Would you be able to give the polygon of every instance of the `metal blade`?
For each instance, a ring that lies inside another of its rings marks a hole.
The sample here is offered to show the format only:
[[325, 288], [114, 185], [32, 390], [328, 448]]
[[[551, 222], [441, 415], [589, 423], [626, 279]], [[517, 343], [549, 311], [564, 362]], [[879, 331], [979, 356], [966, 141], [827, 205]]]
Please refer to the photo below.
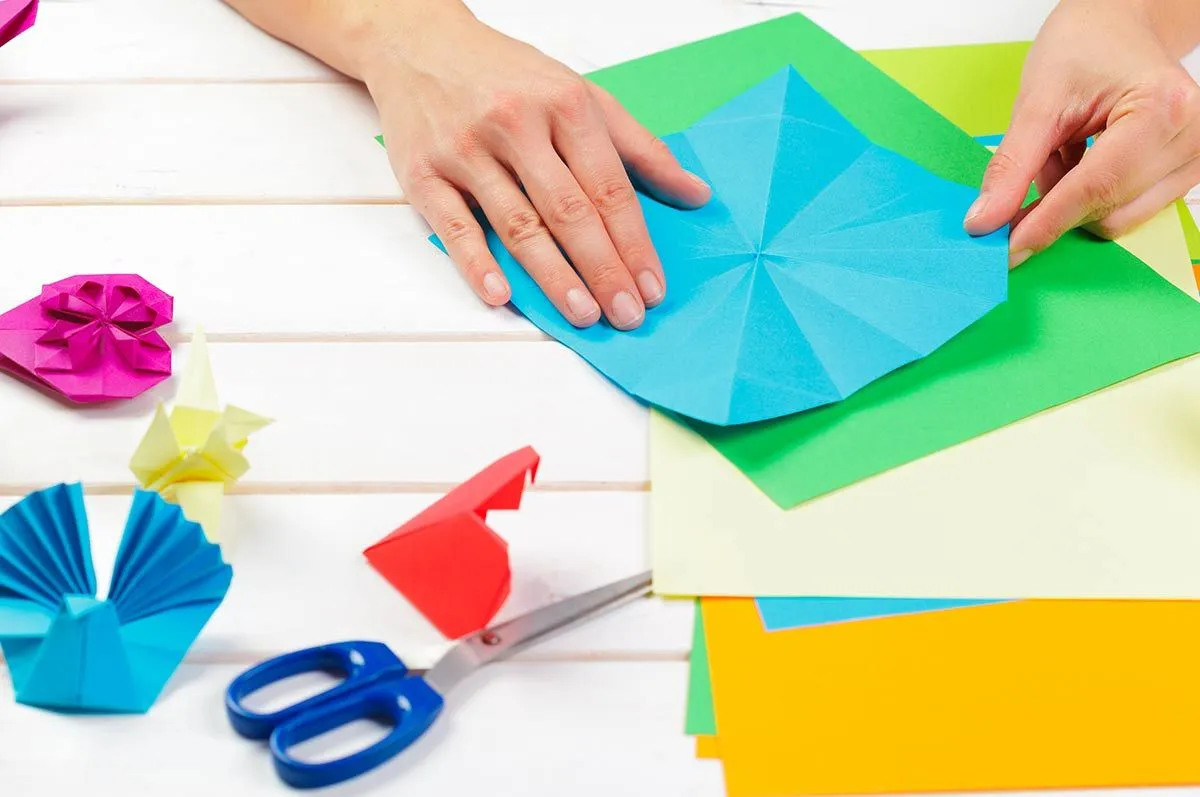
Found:
[[649, 594], [651, 590], [651, 572], [645, 573], [565, 599], [464, 638], [425, 674], [425, 680], [442, 696], [482, 665], [507, 657], [575, 624]]

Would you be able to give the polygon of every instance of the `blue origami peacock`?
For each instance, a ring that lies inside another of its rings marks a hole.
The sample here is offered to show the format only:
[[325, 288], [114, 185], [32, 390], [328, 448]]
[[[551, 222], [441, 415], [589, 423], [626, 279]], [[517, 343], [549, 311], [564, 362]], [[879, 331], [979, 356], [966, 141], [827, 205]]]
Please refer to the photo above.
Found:
[[166, 502], [158, 493], [136, 490], [116, 559], [107, 599], [98, 601], [82, 487], [78, 484], [60, 484], [29, 494], [0, 517], [0, 645], [9, 667], [17, 702], [59, 710], [110, 713], [142, 713], [149, 709], [229, 589], [233, 571], [222, 559], [219, 546], [208, 542], [200, 526], [186, 519], [179, 507]]

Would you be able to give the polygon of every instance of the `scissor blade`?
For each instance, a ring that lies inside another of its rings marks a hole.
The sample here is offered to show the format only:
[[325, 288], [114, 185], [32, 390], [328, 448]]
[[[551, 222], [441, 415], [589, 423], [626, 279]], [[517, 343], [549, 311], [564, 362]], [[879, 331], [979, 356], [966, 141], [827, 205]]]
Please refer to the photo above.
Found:
[[464, 638], [426, 673], [425, 679], [437, 692], [444, 695], [466, 677], [485, 664], [507, 657], [546, 638], [554, 633], [648, 594], [651, 590], [651, 572], [646, 572], [600, 588], [565, 599]]

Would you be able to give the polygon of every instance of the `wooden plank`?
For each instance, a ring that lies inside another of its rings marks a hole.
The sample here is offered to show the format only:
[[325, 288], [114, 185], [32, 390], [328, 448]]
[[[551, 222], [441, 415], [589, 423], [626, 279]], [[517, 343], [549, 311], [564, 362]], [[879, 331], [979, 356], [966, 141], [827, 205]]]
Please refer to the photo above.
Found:
[[0, 99], [4, 146], [0, 151], [0, 204], [32, 204], [160, 202], [394, 202], [401, 196], [383, 151], [372, 138], [380, 129], [372, 103], [362, 87], [348, 84], [252, 85], [18, 85], [6, 87]]
[[[221, 399], [277, 419], [278, 423], [255, 436], [247, 452], [253, 468], [245, 479], [254, 483], [459, 482], [500, 455], [530, 444], [544, 456], [540, 477], [548, 482], [616, 482], [636, 485], [647, 480], [647, 412], [564, 347], [554, 343], [407, 344], [290, 344], [212, 344], [210, 348]], [[0, 378], [0, 434], [6, 453], [0, 460], [0, 484], [45, 484], [66, 480], [130, 483], [127, 462], [150, 420], [157, 399], [172, 399], [176, 377], [133, 402], [115, 407], [72, 408], [34, 391], [23, 383], [6, 376]], [[187, 356], [189, 346], [177, 346], [177, 374]]]
[[202, 206], [9, 208], [0, 213], [0, 241], [4, 242], [5, 262], [20, 264], [18, 272], [0, 283], [0, 308], [8, 309], [38, 294], [41, 285], [78, 273], [137, 272], [177, 297], [175, 338], [202, 323], [214, 340], [479, 340], [546, 340], [545, 336], [510, 308], [490, 308], [473, 295], [449, 259], [425, 240], [430, 228], [410, 206]]
[[[147, 0], [73, 0], [43, 2], [36, 29], [7, 45], [0, 61], [0, 83], [193, 82], [251, 82], [342, 81], [346, 78], [320, 62], [259, 30], [220, 0], [173, 0], [169, 4]], [[469, 4], [483, 22], [527, 42], [578, 71], [587, 71], [592, 65], [575, 54], [577, 41], [596, 31], [571, 21], [577, 9], [544, 0], [514, 5], [473, 0]], [[688, 11], [692, 17], [723, 19], [720, 13], [727, 0], [695, 0]], [[627, 26], [615, 18], [609, 21], [619, 32]]]
[[242, 206], [87, 206], [6, 208], [0, 215], [0, 235], [5, 263], [20, 263], [19, 271], [0, 283], [0, 308], [7, 309], [36, 296], [42, 285], [78, 273], [139, 273], [177, 298], [176, 329], [189, 334], [198, 322], [214, 335], [313, 337], [354, 335], [358, 337], [413, 336], [437, 337], [518, 336], [528, 340], [546, 339], [513, 310], [490, 308], [475, 296], [449, 259], [426, 240], [430, 228], [410, 205], [320, 205]]
[[[764, 7], [731, 0], [711, 0], [699, 4], [689, 0], [658, 0], [648, 3], [637, 0], [614, 0], [592, 4], [557, 4], [558, 8], [551, 12], [545, 0], [533, 0], [529, 6], [540, 10], [544, 25], [554, 24], [564, 37], [569, 35], [573, 51], [593, 68], [600, 68], [723, 33], [791, 12], [792, 9]], [[519, 29], [523, 35], [528, 26], [523, 24]]]
[[7, 46], [0, 61], [0, 83], [29, 82], [106, 82], [126, 80], [338, 80], [338, 74], [321, 63], [258, 30], [220, 0], [172, 0], [168, 4], [149, 0], [78, 0], [74, 2], [42, 2], [36, 27]]
[[[701, 797], [723, 795], [719, 763], [695, 760], [693, 742], [681, 732], [686, 665], [679, 663], [622, 663], [554, 665], [506, 663], [486, 668], [456, 690], [435, 728], [402, 755], [360, 780], [322, 791], [329, 795], [403, 794], [422, 795], [488, 794], [492, 797], [610, 797], [636, 785], [637, 793]], [[156, 706], [145, 716], [64, 716], [12, 704], [6, 683], [0, 696], [0, 765], [12, 794], [35, 795], [75, 792], [99, 797], [164, 794], [174, 797], [257, 797], [290, 792], [274, 775], [265, 746], [236, 737], [224, 717], [223, 694], [238, 668], [184, 666]], [[379, 736], [352, 732], [336, 749], [332, 744], [307, 753], [319, 756], [343, 755]], [[295, 699], [285, 692], [279, 705]]]
[[0, 204], [94, 202], [239, 201], [395, 201], [400, 195], [383, 149], [373, 138], [380, 130], [373, 104], [363, 87], [350, 84], [226, 84], [214, 85], [13, 85], [0, 92]]
[[449, 259], [425, 240], [430, 228], [410, 206], [280, 206], [202, 206], [9, 208], [0, 213], [0, 234], [6, 262], [21, 264], [18, 273], [0, 283], [0, 308], [10, 308], [38, 294], [41, 285], [78, 273], [137, 272], [177, 297], [175, 334], [188, 334], [201, 323], [214, 339], [259, 340], [357, 339], [362, 340], [546, 340], [545, 336], [511, 309], [486, 307], [469, 289]]
[[[236, 575], [228, 595], [191, 651], [190, 659], [203, 662], [244, 662], [311, 645], [356, 638], [386, 641], [416, 667], [429, 667], [450, 643], [364, 560], [361, 552], [438, 498], [432, 495], [313, 496], [233, 496], [226, 499], [224, 528], [234, 545], [224, 547]], [[507, 541], [513, 577], [511, 594], [498, 617], [500, 621], [645, 570], [648, 566], [645, 541], [645, 494], [529, 494], [519, 511], [490, 513], [489, 524]], [[686, 601], [649, 598], [594, 620], [521, 654], [530, 660], [627, 659], [684, 660], [690, 647], [691, 604]], [[129, 508], [129, 496], [87, 496], [94, 565], [101, 597], [106, 595], [111, 569]], [[0, 497], [0, 512], [16, 502], [16, 497]]]

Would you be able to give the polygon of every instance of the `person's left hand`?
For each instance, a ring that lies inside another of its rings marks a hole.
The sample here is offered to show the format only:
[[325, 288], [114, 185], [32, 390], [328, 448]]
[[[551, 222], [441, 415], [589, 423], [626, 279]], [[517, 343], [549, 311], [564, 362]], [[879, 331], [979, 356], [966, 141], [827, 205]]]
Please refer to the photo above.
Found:
[[[1010, 263], [1014, 267], [1047, 248], [1071, 228], [1082, 227], [1106, 239], [1130, 232], [1200, 182], [1200, 88], [1164, 43], [1164, 36], [1142, 4], [1128, 0], [1063, 0], [1042, 27], [1027, 59], [1011, 126], [988, 166], [979, 198], [968, 213], [964, 226], [971, 234], [988, 234], [1011, 222]], [[1041, 198], [1022, 210], [1031, 182], [1035, 183]], [[1088, 150], [1085, 140], [1096, 135], [1095, 144]]]

